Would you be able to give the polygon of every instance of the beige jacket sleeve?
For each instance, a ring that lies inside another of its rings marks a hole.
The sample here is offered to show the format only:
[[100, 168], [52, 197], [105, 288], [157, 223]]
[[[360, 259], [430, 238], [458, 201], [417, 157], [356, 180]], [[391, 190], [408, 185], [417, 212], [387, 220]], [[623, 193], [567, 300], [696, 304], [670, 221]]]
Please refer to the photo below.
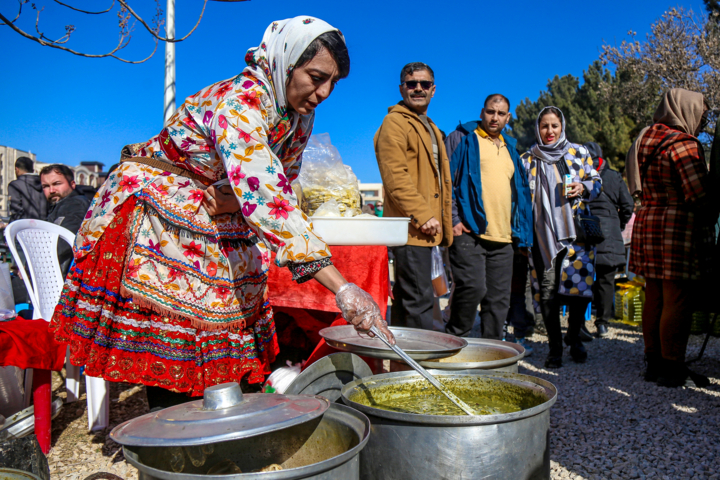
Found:
[[413, 218], [413, 223], [419, 227], [423, 225], [434, 216], [432, 210], [425, 199], [418, 191], [416, 181], [411, 176], [408, 170], [408, 155], [414, 154], [408, 151], [408, 136], [410, 128], [406, 119], [400, 114], [390, 113], [385, 118], [375, 137], [375, 151], [386, 197], [390, 197], [405, 216]]

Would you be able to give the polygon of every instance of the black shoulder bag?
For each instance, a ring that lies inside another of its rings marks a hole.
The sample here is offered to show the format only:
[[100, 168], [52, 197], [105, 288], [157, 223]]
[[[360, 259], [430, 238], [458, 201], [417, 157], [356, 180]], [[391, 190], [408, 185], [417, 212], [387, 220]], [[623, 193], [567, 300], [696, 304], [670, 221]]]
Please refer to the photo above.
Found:
[[[605, 238], [603, 235], [599, 217], [595, 216], [590, 213], [583, 213], [579, 207], [574, 212], [573, 216], [576, 233], [576, 242], [591, 246], [601, 243]], [[569, 175], [570, 173], [564, 158], [558, 160], [558, 169], [562, 175]]]

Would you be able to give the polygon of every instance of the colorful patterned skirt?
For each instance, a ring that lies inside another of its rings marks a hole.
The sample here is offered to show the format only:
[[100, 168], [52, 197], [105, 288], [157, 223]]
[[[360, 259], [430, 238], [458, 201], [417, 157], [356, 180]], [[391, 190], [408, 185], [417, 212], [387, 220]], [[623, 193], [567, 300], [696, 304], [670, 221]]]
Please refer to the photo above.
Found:
[[[108, 227], [92, 252], [80, 260], [70, 271], [52, 321], [56, 340], [70, 345], [70, 360], [73, 365], [84, 366], [87, 375], [106, 379], [161, 387], [195, 396], [202, 395], [206, 387], [230, 381], [260, 383], [270, 371], [269, 367], [279, 351], [271, 307], [266, 302], [252, 326], [208, 331], [193, 327], [189, 319], [169, 317], [152, 309], [138, 306], [131, 298], [120, 296], [121, 279], [129, 241], [127, 227], [130, 221]], [[118, 216], [130, 219], [136, 202], [134, 198], [124, 202]]]

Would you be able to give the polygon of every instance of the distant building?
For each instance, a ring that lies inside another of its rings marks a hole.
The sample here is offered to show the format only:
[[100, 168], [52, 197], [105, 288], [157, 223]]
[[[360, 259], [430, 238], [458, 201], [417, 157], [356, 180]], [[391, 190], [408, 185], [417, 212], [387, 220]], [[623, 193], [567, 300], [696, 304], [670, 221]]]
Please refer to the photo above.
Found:
[[[9, 208], [8, 183], [16, 179], [15, 172], [15, 162], [18, 158], [23, 156], [31, 158], [34, 163], [34, 173], [38, 173], [44, 167], [51, 164], [36, 161], [36, 155], [32, 153], [0, 145], [0, 216], [5, 217], [9, 216]], [[76, 167], [69, 166], [75, 173], [75, 182], [79, 185], [87, 185], [98, 188], [107, 175], [103, 170], [104, 164], [100, 162], [92, 161], [83, 161]]]
[[75, 173], [75, 180], [77, 184], [84, 185], [88, 185], [97, 188], [101, 185], [100, 178], [102, 176], [104, 164], [100, 162], [92, 161], [80, 162], [79, 166], [73, 168]]
[[359, 183], [359, 187], [361, 196], [364, 204], [371, 203], [374, 205], [377, 201], [382, 201], [384, 197], [384, 192], [382, 183]]

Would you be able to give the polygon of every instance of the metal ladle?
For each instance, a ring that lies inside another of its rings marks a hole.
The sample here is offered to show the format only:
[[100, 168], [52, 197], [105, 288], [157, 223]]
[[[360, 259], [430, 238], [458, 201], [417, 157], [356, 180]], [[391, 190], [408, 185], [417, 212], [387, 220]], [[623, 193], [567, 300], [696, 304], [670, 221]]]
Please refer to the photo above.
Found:
[[419, 373], [432, 385], [436, 388], [454, 404], [464, 412], [469, 415], [476, 415], [472, 408], [442, 385], [438, 380], [403, 351], [399, 346], [391, 344], [385, 336], [374, 326], [369, 330], [386, 344], [390, 348], [407, 364]]

